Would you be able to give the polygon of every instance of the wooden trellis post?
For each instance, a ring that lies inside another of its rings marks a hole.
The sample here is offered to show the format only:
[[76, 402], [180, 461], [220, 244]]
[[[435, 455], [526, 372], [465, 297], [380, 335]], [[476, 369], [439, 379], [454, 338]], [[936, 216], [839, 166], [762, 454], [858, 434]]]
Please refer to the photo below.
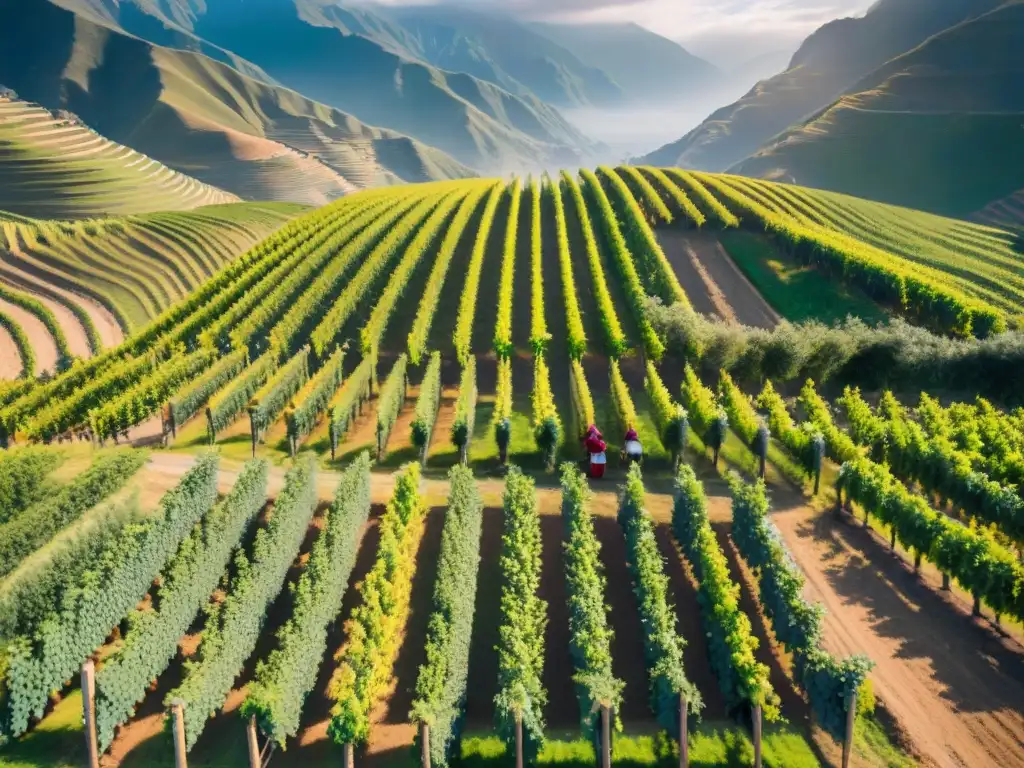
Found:
[[688, 768], [689, 764], [688, 753], [688, 701], [685, 693], [680, 695], [679, 718], [679, 764], [680, 768]]
[[262, 768], [262, 762], [258, 742], [258, 733], [255, 716], [251, 716], [247, 724], [247, 739], [248, 753], [250, 768]]
[[420, 729], [421, 751], [421, 762], [422, 768], [430, 768], [431, 764], [430, 751], [430, 738], [429, 725], [425, 722], [420, 722]]
[[755, 705], [752, 712], [753, 730], [754, 762], [754, 768], [762, 768], [762, 709], [760, 705]]
[[187, 753], [184, 724], [184, 714], [183, 705], [180, 699], [176, 699], [171, 703], [172, 717], [173, 739], [175, 754], [175, 768], [187, 768]]
[[849, 768], [854, 738], [854, 732], [856, 716], [857, 697], [856, 690], [847, 697], [847, 715], [845, 739], [843, 745], [842, 768]]
[[516, 712], [515, 731], [516, 745], [515, 750], [516, 768], [524, 768], [524, 754], [523, 733], [522, 718], [521, 713]]
[[610, 707], [606, 705], [602, 705], [601, 712], [601, 768], [611, 768], [611, 732]]
[[354, 745], [350, 743], [343, 744], [343, 764], [344, 768], [354, 768]]
[[88, 764], [89, 768], [99, 768], [99, 755], [95, 716], [95, 668], [94, 663], [91, 659], [86, 661], [82, 668], [81, 675], [81, 683], [83, 698], [83, 711]]

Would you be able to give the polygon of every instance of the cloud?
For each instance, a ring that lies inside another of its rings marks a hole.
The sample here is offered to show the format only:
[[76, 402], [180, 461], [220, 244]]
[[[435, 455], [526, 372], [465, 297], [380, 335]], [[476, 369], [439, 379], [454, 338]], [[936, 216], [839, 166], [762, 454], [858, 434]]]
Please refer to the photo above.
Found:
[[501, 11], [523, 18], [557, 21], [590, 22], [633, 22], [692, 47], [694, 52], [712, 59], [751, 58], [770, 51], [794, 50], [804, 38], [824, 23], [840, 17], [860, 14], [871, 5], [872, 0], [369, 0], [390, 5], [458, 3], [477, 9]]

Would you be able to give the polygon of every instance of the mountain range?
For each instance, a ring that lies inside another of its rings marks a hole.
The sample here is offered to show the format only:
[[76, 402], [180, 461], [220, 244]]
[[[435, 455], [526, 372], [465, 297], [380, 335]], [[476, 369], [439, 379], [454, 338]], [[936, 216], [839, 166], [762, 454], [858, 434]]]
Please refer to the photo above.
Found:
[[992, 202], [1024, 187], [1024, 6], [1017, 0], [943, 0], [879, 0], [863, 17], [833, 21], [812, 34], [797, 51], [786, 70], [759, 83], [737, 102], [718, 110], [682, 138], [640, 159], [647, 164], [674, 165], [790, 181], [956, 216], [971, 215]]
[[972, 215], [1003, 200], [1018, 200], [1024, 183], [1024, 1], [1014, 0], [879, 0], [861, 17], [831, 21], [809, 36], [779, 73], [749, 84], [779, 65], [775, 54], [725, 71], [637, 24], [530, 21], [461, 4], [378, 5], [346, 0], [20, 0], [5, 9], [0, 34], [0, 84], [52, 111], [66, 110], [98, 134], [210, 186], [240, 197], [320, 204], [356, 189], [377, 185], [572, 167], [620, 158], [590, 134], [612, 141], [604, 115], [614, 115], [628, 129], [629, 115], [702, 115], [711, 99], [747, 92], [735, 102], [716, 110], [682, 138], [638, 159], [645, 164], [684, 167], [785, 180], [956, 216]]

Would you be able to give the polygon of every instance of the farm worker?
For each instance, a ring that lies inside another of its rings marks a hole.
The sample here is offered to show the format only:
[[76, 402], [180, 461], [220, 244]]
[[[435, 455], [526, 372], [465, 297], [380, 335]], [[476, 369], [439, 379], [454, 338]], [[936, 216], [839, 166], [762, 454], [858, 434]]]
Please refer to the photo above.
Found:
[[624, 451], [628, 460], [638, 462], [642, 459], [643, 449], [637, 432], [634, 427], [630, 425], [624, 437]]
[[601, 432], [597, 429], [596, 425], [590, 424], [585, 433], [583, 437], [583, 441], [585, 444], [587, 440], [593, 437], [599, 440], [603, 440], [603, 436]]
[[590, 477], [597, 479], [603, 477], [606, 464], [606, 452], [607, 444], [603, 440], [598, 430], [592, 426], [588, 432], [585, 442], [585, 446], [590, 458]]

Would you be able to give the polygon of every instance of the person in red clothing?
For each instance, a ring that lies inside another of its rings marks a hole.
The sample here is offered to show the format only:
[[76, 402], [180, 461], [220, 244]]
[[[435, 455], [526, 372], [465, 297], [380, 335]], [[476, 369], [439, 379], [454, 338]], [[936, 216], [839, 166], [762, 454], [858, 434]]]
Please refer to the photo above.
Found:
[[627, 460], [631, 463], [635, 462], [639, 463], [642, 460], [643, 452], [642, 444], [640, 443], [638, 433], [632, 425], [630, 425], [624, 437], [623, 451]]
[[595, 425], [590, 425], [584, 439], [584, 445], [590, 457], [589, 472], [591, 478], [598, 479], [603, 477], [607, 460], [606, 455], [607, 445], [600, 432]]

